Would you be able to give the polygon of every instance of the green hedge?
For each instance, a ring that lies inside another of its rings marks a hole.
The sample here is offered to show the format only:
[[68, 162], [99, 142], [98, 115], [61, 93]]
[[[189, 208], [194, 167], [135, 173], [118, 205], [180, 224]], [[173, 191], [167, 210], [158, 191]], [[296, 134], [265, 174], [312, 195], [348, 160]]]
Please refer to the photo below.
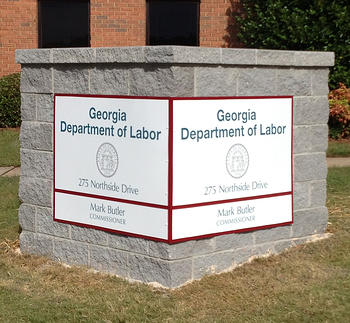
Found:
[[237, 19], [240, 31], [239, 36], [240, 41], [244, 43], [246, 47], [268, 49], [305, 50], [334, 51], [336, 58], [335, 66], [331, 69], [330, 74], [329, 82], [331, 89], [339, 88], [339, 81], [350, 87], [350, 4], [348, 0], [242, 0], [247, 13], [242, 17], [237, 14]]
[[328, 124], [329, 126], [329, 136], [334, 139], [344, 138], [348, 138], [350, 135], [350, 89], [345, 86], [344, 84], [340, 84], [339, 89], [332, 90], [329, 94], [329, 99], [330, 111]]
[[6, 76], [2, 77], [0, 80], [0, 128], [13, 127], [19, 127], [21, 123], [20, 104], [21, 106], [20, 83], [20, 73], [16, 73]]

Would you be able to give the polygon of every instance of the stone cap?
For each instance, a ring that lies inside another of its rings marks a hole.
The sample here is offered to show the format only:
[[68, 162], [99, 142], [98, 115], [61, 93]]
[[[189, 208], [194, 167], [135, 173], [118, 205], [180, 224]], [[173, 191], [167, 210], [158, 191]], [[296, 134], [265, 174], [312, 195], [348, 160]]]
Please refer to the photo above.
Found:
[[203, 64], [236, 65], [274, 66], [307, 67], [330, 67], [334, 65], [334, 52], [306, 51], [270, 50], [253, 49], [188, 47], [184, 46], [141, 46], [139, 47], [114, 47], [92, 48], [64, 48], [42, 49], [26, 49], [16, 50], [16, 63], [25, 64], [41, 64], [104, 63], [156, 63], [179, 64]]

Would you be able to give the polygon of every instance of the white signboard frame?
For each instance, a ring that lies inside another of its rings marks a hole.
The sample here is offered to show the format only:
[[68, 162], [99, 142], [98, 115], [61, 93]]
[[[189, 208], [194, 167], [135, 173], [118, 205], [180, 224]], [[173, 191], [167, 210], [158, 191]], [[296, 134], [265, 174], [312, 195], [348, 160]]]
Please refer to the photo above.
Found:
[[173, 243], [223, 234], [287, 225], [293, 223], [293, 175], [292, 154], [293, 122], [293, 97], [251, 97], [179, 98], [55, 94], [54, 119], [54, 220], [61, 222], [159, 241]]

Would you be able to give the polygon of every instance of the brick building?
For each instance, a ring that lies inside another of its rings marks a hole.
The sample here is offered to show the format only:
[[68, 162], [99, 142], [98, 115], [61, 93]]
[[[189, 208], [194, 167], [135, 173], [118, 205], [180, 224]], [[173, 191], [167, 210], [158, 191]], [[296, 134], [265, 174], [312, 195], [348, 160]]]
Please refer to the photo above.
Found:
[[0, 0], [0, 76], [20, 71], [20, 65], [15, 63], [15, 49], [24, 49], [59, 47], [104, 47], [127, 46], [164, 45], [185, 45], [205, 47], [241, 47], [236, 38], [237, 31], [232, 23], [232, 12], [240, 12], [242, 8], [240, 0], [177, 0], [173, 1], [161, 0], [80, 0], [67, 1], [63, 0]]

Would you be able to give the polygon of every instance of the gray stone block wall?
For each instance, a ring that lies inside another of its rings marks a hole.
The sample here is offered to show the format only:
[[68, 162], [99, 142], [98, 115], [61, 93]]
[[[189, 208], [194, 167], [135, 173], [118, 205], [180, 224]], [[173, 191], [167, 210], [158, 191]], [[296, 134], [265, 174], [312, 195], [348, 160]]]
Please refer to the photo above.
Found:
[[[94, 48], [17, 50], [16, 55], [17, 63], [22, 63], [21, 84], [22, 99], [21, 156], [21, 174], [19, 194], [22, 204], [19, 210], [19, 220], [23, 231], [20, 236], [21, 252], [45, 255], [62, 262], [84, 265], [132, 279], [147, 282], [156, 282], [169, 287], [176, 287], [204, 275], [229, 270], [255, 256], [278, 253], [289, 247], [302, 243], [323, 232], [327, 227], [328, 214], [325, 204], [327, 171], [325, 153], [327, 148], [328, 92], [328, 68], [334, 64], [334, 54], [325, 52], [305, 52], [241, 49], [200, 48], [168, 46], [160, 47]], [[53, 93], [94, 94], [148, 96], [269, 96], [284, 95], [293, 96], [294, 108], [293, 162], [294, 166], [294, 221], [292, 225], [243, 233], [226, 234], [210, 238], [173, 244], [114, 234], [53, 221]]]

